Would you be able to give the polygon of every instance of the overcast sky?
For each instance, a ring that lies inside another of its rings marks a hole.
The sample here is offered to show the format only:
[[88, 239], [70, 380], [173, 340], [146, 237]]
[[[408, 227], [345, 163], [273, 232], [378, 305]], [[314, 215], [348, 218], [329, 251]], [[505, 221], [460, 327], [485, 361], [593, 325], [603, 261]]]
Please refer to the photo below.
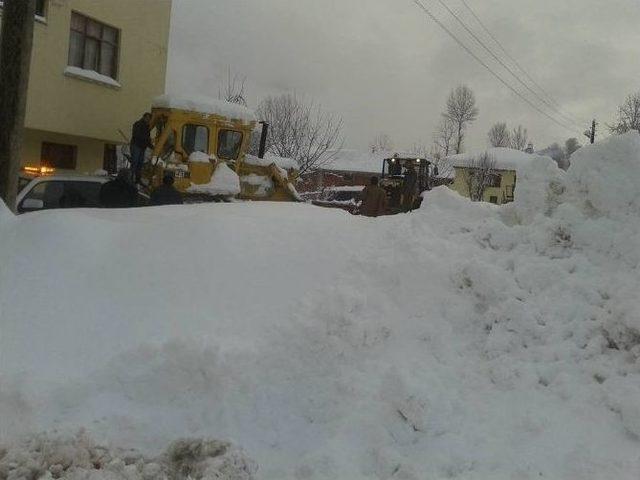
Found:
[[[468, 148], [485, 148], [487, 131], [496, 120], [527, 127], [537, 149], [580, 133], [594, 115], [602, 124], [613, 121], [617, 107], [628, 93], [640, 90], [640, 2], [636, 0], [466, 0], [506, 48], [521, 62], [537, 82], [559, 101], [564, 111], [585, 123], [582, 129], [565, 130], [538, 113], [504, 87], [439, 28], [410, 0], [174, 0], [167, 91], [216, 95], [227, 79], [227, 69], [246, 78], [247, 98], [252, 108], [267, 95], [293, 91], [318, 101], [327, 109], [343, 117], [345, 124], [345, 146], [364, 149], [378, 132], [389, 133], [399, 151], [415, 143], [430, 144], [449, 90], [459, 84], [467, 84], [474, 90], [481, 116], [469, 130]], [[481, 50], [436, 0], [422, 1], [501, 75], [535, 102], [540, 103]], [[491, 42], [459, 0], [443, 0], [487, 41]]]

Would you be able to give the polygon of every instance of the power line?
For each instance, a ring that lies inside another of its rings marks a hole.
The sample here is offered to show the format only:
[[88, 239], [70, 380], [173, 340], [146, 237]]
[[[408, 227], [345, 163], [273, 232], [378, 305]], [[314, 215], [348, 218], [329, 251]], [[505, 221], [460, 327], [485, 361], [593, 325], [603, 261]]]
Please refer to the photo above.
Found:
[[508, 83], [499, 75], [495, 72], [481, 59], [460, 40], [436, 17], [433, 14], [420, 0], [411, 0], [421, 9], [439, 26], [462, 48], [506, 87], [528, 104], [531, 107], [561, 127], [574, 133], [573, 127], [569, 127], [539, 108]]
[[570, 118], [562, 113], [559, 109], [542, 97], [526, 83], [487, 46], [466, 24], [443, 0], [437, 0], [473, 38], [480, 45], [506, 70], [524, 87], [539, 100], [552, 110], [564, 120], [575, 125], [577, 128], [582, 128], [579, 124], [575, 122]]
[[[536, 81], [528, 72], [507, 50], [503, 45], [492, 33], [489, 29], [465, 0], [460, 0], [464, 6], [471, 14], [486, 33], [497, 45], [502, 51], [513, 63], [528, 79], [531, 83], [539, 89], [541, 93], [559, 108], [561, 108], [560, 104], [552, 95], [536, 82]], [[578, 119], [572, 115], [567, 115], [571, 118], [579, 123]]]

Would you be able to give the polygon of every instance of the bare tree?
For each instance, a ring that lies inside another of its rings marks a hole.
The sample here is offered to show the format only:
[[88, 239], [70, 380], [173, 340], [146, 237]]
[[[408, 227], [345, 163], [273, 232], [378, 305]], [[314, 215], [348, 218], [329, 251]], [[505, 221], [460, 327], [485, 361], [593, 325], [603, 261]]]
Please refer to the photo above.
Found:
[[496, 170], [496, 162], [489, 154], [485, 152], [471, 161], [467, 167], [464, 180], [468, 190], [471, 201], [482, 201], [487, 188], [496, 184], [496, 180], [500, 178]]
[[465, 133], [467, 128], [470, 123], [476, 120], [479, 112], [477, 107], [474, 93], [469, 87], [463, 85], [455, 88], [450, 94], [447, 100], [446, 107], [446, 112], [442, 115], [451, 121], [455, 128], [455, 153], [462, 153]]
[[279, 156], [295, 159], [298, 164], [302, 174], [312, 171], [330, 162], [342, 147], [342, 134], [343, 120], [338, 116], [324, 112], [320, 105], [312, 101], [306, 101], [293, 94], [282, 94], [284, 95], [267, 97], [259, 106], [258, 113], [261, 119], [269, 123], [269, 136], [267, 142], [267, 150]]
[[612, 134], [623, 134], [632, 130], [640, 131], [640, 92], [628, 96], [623, 104], [619, 106], [618, 113], [618, 118], [616, 123], [612, 125], [607, 125]]
[[26, 101], [33, 37], [34, 21], [36, 6], [35, 0], [5, 0], [2, 13], [2, 25], [0, 41], [0, 196], [10, 209], [14, 210], [17, 191], [18, 177], [24, 133], [24, 126], [26, 111]]
[[571, 156], [574, 152], [581, 148], [581, 146], [577, 138], [570, 138], [566, 140], [565, 145], [565, 154], [567, 158]]
[[522, 127], [522, 125], [518, 125], [518, 127], [513, 129], [511, 136], [511, 140], [510, 144], [511, 148], [522, 151], [527, 147], [530, 142], [528, 137], [528, 133], [527, 129]]
[[454, 145], [454, 141], [456, 133], [456, 128], [453, 122], [449, 118], [445, 117], [440, 122], [434, 134], [434, 146], [436, 151], [443, 157], [447, 157], [452, 153], [452, 149]]
[[235, 103], [240, 105], [247, 106], [247, 103], [245, 95], [245, 89], [246, 77], [241, 77], [235, 74], [232, 77], [231, 73], [231, 69], [229, 66], [227, 80], [224, 91], [218, 91], [218, 98], [223, 99], [231, 103]]
[[380, 133], [374, 138], [370, 144], [371, 153], [382, 152], [389, 152], [393, 150], [394, 144], [391, 138], [388, 134], [384, 133]]
[[504, 122], [500, 122], [494, 124], [491, 128], [488, 133], [488, 142], [491, 147], [509, 147], [511, 143], [511, 136], [506, 123]]

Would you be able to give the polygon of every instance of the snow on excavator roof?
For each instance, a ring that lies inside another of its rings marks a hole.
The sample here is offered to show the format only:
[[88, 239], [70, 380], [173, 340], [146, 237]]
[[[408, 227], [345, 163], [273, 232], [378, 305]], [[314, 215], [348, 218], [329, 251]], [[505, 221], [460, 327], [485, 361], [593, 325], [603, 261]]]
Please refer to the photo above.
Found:
[[256, 117], [253, 111], [244, 106], [205, 96], [201, 95], [174, 95], [167, 94], [156, 97], [151, 104], [155, 108], [166, 108], [197, 112], [206, 114], [215, 115], [242, 121], [247, 123], [256, 121]]

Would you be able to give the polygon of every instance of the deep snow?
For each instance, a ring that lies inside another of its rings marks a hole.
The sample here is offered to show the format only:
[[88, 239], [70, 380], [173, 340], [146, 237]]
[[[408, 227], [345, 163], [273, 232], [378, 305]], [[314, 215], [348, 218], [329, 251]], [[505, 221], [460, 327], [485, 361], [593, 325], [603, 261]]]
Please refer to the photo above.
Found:
[[[0, 441], [15, 451], [34, 451], [17, 440], [45, 430], [65, 438], [83, 428], [93, 441], [117, 449], [135, 448], [153, 459], [179, 437], [210, 437], [238, 444], [257, 465], [256, 479], [356, 479], [489, 478], [636, 479], [640, 470], [640, 309], [636, 292], [640, 291], [640, 135], [631, 134], [578, 150], [567, 174], [546, 158], [519, 171], [516, 203], [501, 207], [472, 203], [443, 187], [430, 192], [419, 212], [376, 219], [353, 217], [342, 211], [297, 204], [249, 203], [159, 207], [125, 211], [49, 211], [14, 218], [0, 207]], [[142, 465], [131, 478], [144, 478]]]

